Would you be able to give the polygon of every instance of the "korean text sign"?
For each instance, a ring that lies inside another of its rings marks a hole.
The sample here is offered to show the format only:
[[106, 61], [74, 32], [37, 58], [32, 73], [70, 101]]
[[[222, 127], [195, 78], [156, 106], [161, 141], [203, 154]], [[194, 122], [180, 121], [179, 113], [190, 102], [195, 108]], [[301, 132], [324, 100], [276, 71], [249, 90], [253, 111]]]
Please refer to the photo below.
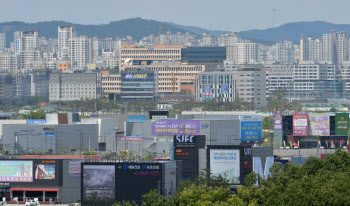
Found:
[[294, 113], [293, 116], [293, 136], [308, 136], [308, 114], [306, 113]]
[[33, 162], [31, 161], [0, 161], [0, 182], [33, 182]]
[[262, 122], [260, 121], [242, 121], [241, 124], [241, 140], [242, 142], [247, 141], [261, 141], [262, 135]]
[[200, 121], [198, 120], [156, 120], [151, 123], [152, 135], [199, 135], [200, 133]]

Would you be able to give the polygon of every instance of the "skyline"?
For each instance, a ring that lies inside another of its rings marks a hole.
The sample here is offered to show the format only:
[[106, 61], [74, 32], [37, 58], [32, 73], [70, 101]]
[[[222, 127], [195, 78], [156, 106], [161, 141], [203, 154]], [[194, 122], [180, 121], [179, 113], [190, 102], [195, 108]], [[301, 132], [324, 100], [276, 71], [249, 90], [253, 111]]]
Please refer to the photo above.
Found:
[[[331, 7], [327, 4], [320, 4], [320, 1], [313, 0], [307, 1], [298, 0], [291, 2], [283, 2], [276, 0], [263, 1], [251, 0], [240, 2], [219, 0], [212, 4], [212, 2], [207, 0], [201, 1], [201, 4], [191, 1], [180, 0], [173, 3], [169, 0], [164, 1], [160, 0], [134, 0], [130, 1], [120, 0], [116, 1], [108, 0], [102, 0], [97, 2], [92, 0], [80, 0], [70, 1], [66, 0], [45, 2], [38, 0], [25, 1], [23, 0], [2, 1], [0, 22], [21, 21], [32, 23], [47, 21], [65, 21], [77, 24], [90, 25], [107, 24], [112, 21], [138, 17], [188, 26], [194, 26], [212, 30], [219, 30], [236, 32], [257, 29], [264, 29], [276, 27], [288, 23], [306, 21], [324, 21], [337, 24], [349, 24], [346, 19], [350, 18], [350, 14], [346, 10], [347, 6], [350, 6], [350, 2], [342, 0], [333, 1], [332, 4], [344, 5], [341, 7]], [[234, 21], [237, 19], [241, 21]]]

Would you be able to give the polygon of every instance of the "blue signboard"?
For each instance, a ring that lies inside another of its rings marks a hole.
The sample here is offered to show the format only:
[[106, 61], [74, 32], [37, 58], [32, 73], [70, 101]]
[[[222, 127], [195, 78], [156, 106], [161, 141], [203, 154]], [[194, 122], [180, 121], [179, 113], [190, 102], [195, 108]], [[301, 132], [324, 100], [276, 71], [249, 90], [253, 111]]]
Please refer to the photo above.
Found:
[[138, 74], [132, 73], [128, 73], [126, 74], [125, 75], [125, 79], [147, 79], [147, 74]]
[[144, 122], [142, 121], [147, 119], [146, 116], [129, 116], [128, 118], [128, 122]]
[[211, 90], [210, 86], [203, 86], [203, 93], [207, 93], [211, 92]]
[[228, 92], [228, 85], [221, 85], [221, 93], [225, 93]]
[[26, 124], [45, 124], [46, 122], [46, 120], [44, 119], [27, 119], [26, 122]]
[[241, 124], [241, 142], [250, 141], [261, 141], [262, 135], [262, 122], [260, 121], [242, 121]]
[[45, 137], [55, 137], [55, 129], [53, 128], [43, 128], [43, 132], [42, 136]]

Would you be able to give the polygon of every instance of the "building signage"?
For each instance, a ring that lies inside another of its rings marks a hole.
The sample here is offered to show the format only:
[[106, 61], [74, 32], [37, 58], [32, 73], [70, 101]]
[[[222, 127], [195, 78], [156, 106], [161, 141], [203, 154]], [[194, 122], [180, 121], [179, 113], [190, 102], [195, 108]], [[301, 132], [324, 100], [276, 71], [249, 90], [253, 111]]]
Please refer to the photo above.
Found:
[[33, 182], [33, 161], [0, 161], [0, 182]]
[[308, 136], [308, 114], [306, 113], [294, 113], [293, 116], [293, 136]]
[[117, 137], [117, 141], [143, 141], [143, 137], [137, 136], [128, 136], [124, 137]]
[[210, 86], [203, 86], [203, 92], [201, 93], [210, 93], [211, 91], [211, 90]]
[[152, 136], [153, 135], [199, 135], [200, 133], [200, 120], [156, 120], [151, 123]]
[[227, 93], [228, 91], [228, 85], [221, 85], [221, 93]]
[[147, 74], [138, 74], [132, 73], [128, 73], [126, 74], [125, 75], [125, 79], [147, 79]]
[[93, 193], [97, 193], [98, 196], [102, 198], [115, 198], [115, 166], [113, 165], [84, 165], [83, 188], [83, 194], [85, 198], [86, 198], [90, 197]]
[[177, 135], [173, 136], [175, 137], [175, 147], [193, 147], [197, 146], [195, 144], [195, 136], [193, 135]]
[[35, 167], [35, 179], [39, 179], [54, 180], [56, 175], [55, 172], [55, 165], [53, 164], [37, 164]]
[[23, 129], [19, 131], [17, 131], [15, 132], [15, 136], [28, 136], [26, 135], [31, 136], [39, 136], [42, 134], [39, 132], [35, 132], [33, 128], [29, 128], [27, 129]]
[[145, 116], [129, 116], [128, 118], [128, 122], [144, 122], [142, 121], [147, 119], [147, 117]]
[[241, 121], [262, 121], [262, 115], [241, 115], [240, 118]]
[[262, 135], [262, 122], [260, 121], [242, 121], [241, 124], [241, 142], [250, 141], [261, 141]]
[[26, 124], [45, 124], [46, 122], [46, 120], [44, 119], [27, 119], [26, 122]]
[[323, 114], [320, 113], [316, 114], [309, 114], [308, 116], [310, 124], [310, 134], [308, 135], [319, 136], [329, 136], [330, 134], [330, 126], [329, 124], [330, 118], [329, 114]]
[[85, 161], [83, 160], [76, 160], [72, 161], [69, 161], [69, 177], [72, 178], [81, 177], [81, 163]]
[[335, 116], [335, 135], [338, 136], [348, 136], [349, 124], [349, 113], [336, 113]]
[[43, 134], [41, 135], [48, 137], [55, 137], [55, 128], [43, 128]]
[[237, 149], [210, 149], [210, 169], [212, 173], [212, 175], [218, 177], [219, 175], [227, 179], [229, 184], [239, 184], [240, 182], [240, 151]]
[[274, 120], [273, 118], [274, 124], [273, 122], [274, 126], [274, 130], [283, 130], [282, 114], [280, 113], [274, 113]]

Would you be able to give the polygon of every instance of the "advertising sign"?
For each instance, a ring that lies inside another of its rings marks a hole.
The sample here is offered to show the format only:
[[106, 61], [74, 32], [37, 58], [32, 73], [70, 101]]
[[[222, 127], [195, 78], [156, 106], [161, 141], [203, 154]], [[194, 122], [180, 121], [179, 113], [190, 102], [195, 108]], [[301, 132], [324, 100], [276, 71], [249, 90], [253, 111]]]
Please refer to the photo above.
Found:
[[347, 113], [336, 113], [335, 116], [335, 135], [340, 136], [346, 136], [348, 135], [349, 125], [349, 114]]
[[26, 122], [26, 124], [45, 124], [46, 122], [46, 120], [44, 119], [27, 119]]
[[146, 116], [129, 116], [128, 118], [128, 122], [143, 122], [143, 120], [146, 120]]
[[147, 79], [147, 74], [138, 74], [130, 73], [126, 73], [125, 75], [125, 79], [131, 79], [129, 80], [134, 79]]
[[306, 113], [293, 113], [293, 136], [308, 136], [308, 114]]
[[33, 162], [31, 161], [0, 161], [0, 182], [33, 182], [32, 169], [33, 171]]
[[262, 122], [260, 121], [242, 121], [241, 124], [241, 142], [250, 141], [261, 141], [262, 135]]
[[243, 121], [262, 121], [262, 115], [240, 115], [240, 120]]
[[55, 137], [55, 128], [43, 128], [43, 136], [50, 137]]
[[35, 179], [41, 179], [54, 180], [55, 178], [55, 165], [53, 164], [39, 164], [35, 165]]
[[310, 114], [308, 115], [310, 124], [310, 134], [308, 135], [319, 136], [329, 136], [330, 134], [330, 127], [329, 123], [330, 119], [329, 114], [324, 114], [319, 113], [315, 114]]
[[200, 133], [200, 121], [198, 120], [156, 120], [151, 123], [152, 135], [199, 135]]
[[228, 85], [221, 85], [221, 93], [225, 93], [228, 92]]
[[142, 141], [143, 139], [143, 137], [135, 136], [137, 137], [133, 136], [129, 136], [125, 137], [119, 137], [118, 136], [117, 141]]
[[210, 86], [203, 86], [202, 92], [203, 91], [202, 93], [207, 93], [211, 92], [211, 90]]
[[72, 161], [69, 161], [69, 177], [72, 178], [81, 177], [81, 163], [85, 161], [83, 160], [76, 160]]
[[83, 185], [83, 189], [84, 197], [87, 198], [92, 194], [96, 192], [99, 197], [108, 198], [115, 198], [115, 166], [113, 165], [84, 165], [83, 170], [84, 170]]
[[274, 113], [274, 120], [273, 118], [274, 122], [274, 130], [283, 130], [282, 114], [280, 113]]
[[210, 169], [214, 176], [218, 177], [219, 175], [227, 179], [229, 184], [239, 184], [240, 182], [240, 155], [239, 150], [231, 149], [211, 149], [210, 152]]

